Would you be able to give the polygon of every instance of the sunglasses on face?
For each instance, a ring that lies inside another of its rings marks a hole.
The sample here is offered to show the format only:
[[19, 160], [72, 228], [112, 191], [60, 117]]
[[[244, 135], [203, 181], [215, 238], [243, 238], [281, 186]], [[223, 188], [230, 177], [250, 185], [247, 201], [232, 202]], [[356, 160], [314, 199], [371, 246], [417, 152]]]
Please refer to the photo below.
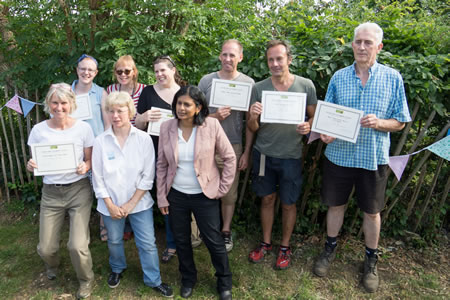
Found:
[[132, 70], [130, 69], [126, 69], [124, 70], [117, 70], [115, 71], [118, 76], [119, 74], [119, 76], [123, 74], [124, 73], [125, 75], [129, 75], [130, 74]]

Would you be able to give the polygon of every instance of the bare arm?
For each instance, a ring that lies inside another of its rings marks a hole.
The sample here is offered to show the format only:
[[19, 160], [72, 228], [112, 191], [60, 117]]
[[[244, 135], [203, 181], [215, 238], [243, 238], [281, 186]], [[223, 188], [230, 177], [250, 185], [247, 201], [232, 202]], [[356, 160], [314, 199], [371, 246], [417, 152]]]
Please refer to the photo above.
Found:
[[102, 119], [103, 117], [104, 130], [108, 129], [109, 128], [111, 124], [107, 114], [106, 109], [105, 103], [107, 95], [106, 91], [103, 89], [102, 97], [101, 101]]
[[[250, 130], [248, 126], [246, 126], [246, 138], [244, 151], [241, 156], [238, 163], [238, 170], [240, 171], [244, 170], [248, 167], [250, 156], [251, 151], [253, 143], [254, 133]], [[250, 116], [248, 112], [246, 114], [246, 119], [249, 120]]]
[[388, 132], [393, 132], [402, 130], [405, 126], [405, 123], [399, 121], [395, 119], [380, 119], [374, 114], [368, 114], [362, 118], [360, 122], [362, 127], [368, 128], [372, 128], [379, 131]]
[[316, 107], [316, 105], [307, 105], [306, 110], [306, 112], [308, 116], [308, 121], [306, 122], [301, 123], [297, 125], [297, 129], [296, 130], [299, 134], [304, 135], [310, 133], [312, 125]]
[[84, 161], [82, 161], [77, 167], [77, 171], [76, 169], [77, 174], [81, 175], [86, 174], [91, 168], [92, 160], [92, 147], [87, 147], [85, 148], [84, 149]]
[[260, 115], [262, 112], [263, 107], [261, 103], [260, 102], [256, 102], [252, 105], [251, 106], [249, 112], [249, 118], [247, 122], [247, 127], [248, 127], [250, 131], [255, 132], [259, 129], [259, 121]]

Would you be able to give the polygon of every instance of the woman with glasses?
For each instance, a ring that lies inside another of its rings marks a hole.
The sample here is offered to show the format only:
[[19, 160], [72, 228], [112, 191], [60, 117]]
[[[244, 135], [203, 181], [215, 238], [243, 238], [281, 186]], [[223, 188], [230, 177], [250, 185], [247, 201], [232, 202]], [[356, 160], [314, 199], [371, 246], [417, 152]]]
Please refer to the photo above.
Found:
[[[86, 173], [91, 169], [91, 157], [94, 140], [93, 131], [87, 123], [74, 119], [70, 115], [77, 107], [74, 93], [69, 85], [65, 83], [52, 84], [44, 101], [44, 110], [52, 117], [35, 125], [31, 131], [28, 140], [28, 145], [39, 144], [52, 144], [56, 145], [67, 144], [73, 144], [75, 156], [78, 163], [76, 170], [61, 174], [51, 174], [43, 176], [43, 185], [40, 206], [39, 241], [37, 248], [38, 253], [46, 265], [46, 275], [49, 280], [53, 280], [57, 277], [60, 260], [59, 252], [61, 232], [67, 213], [70, 221], [69, 230], [69, 236], [67, 247], [70, 253], [70, 258], [80, 285], [77, 294], [77, 298], [88, 298], [92, 290], [94, 279], [94, 274], [92, 270], [92, 260], [89, 245], [90, 236], [89, 231], [89, 222], [93, 198], [91, 185]], [[39, 167], [34, 159], [30, 159], [27, 164], [27, 170], [32, 172]]]
[[[129, 55], [125, 55], [120, 57], [115, 63], [113, 69], [113, 76], [117, 83], [111, 85], [107, 87], [107, 94], [117, 91], [123, 91], [128, 93], [131, 97], [133, 101], [135, 107], [137, 107], [138, 101], [141, 94], [146, 85], [138, 82], [138, 70], [135, 63], [133, 58]], [[126, 219], [126, 223], [125, 228], [123, 239], [127, 240], [131, 239], [133, 233], [128, 219]], [[104, 226], [100, 229], [102, 229], [103, 239], [107, 239], [107, 232]], [[133, 116], [131, 120], [131, 124], [135, 127], [135, 116]], [[103, 225], [102, 218], [101, 220], [101, 226]]]
[[[102, 133], [109, 125], [104, 108], [104, 100], [107, 95], [104, 89], [93, 82], [94, 79], [98, 73], [98, 63], [95, 58], [86, 54], [80, 56], [77, 62], [77, 66], [76, 70], [78, 78], [72, 84], [72, 89], [77, 97], [78, 96], [88, 94], [91, 105], [92, 113], [92, 119], [85, 120], [91, 127], [95, 137]], [[102, 220], [100, 217], [100, 238], [103, 242], [107, 240], [107, 233]]]
[[[107, 92], [108, 94], [115, 91], [123, 91], [129, 93], [133, 101], [136, 108], [141, 94], [145, 87], [146, 84], [138, 83], [138, 70], [135, 63], [134, 59], [129, 55], [124, 55], [119, 58], [114, 65], [113, 71], [113, 75], [117, 83], [111, 85], [107, 87]], [[135, 115], [131, 120], [131, 124], [135, 127]]]
[[129, 93], [123, 92], [112, 92], [106, 99], [106, 109], [112, 125], [94, 141], [93, 160], [93, 183], [96, 196], [99, 199], [97, 209], [102, 215], [108, 232], [109, 261], [111, 269], [107, 282], [110, 288], [116, 288], [119, 284], [124, 271], [127, 267], [124, 249], [123, 237], [125, 222], [127, 215], [133, 229], [143, 274], [144, 283], [165, 297], [173, 297], [172, 289], [161, 281], [157, 248], [155, 241], [152, 206], [154, 202], [149, 192], [153, 185], [155, 170], [155, 153], [152, 142], [148, 134], [132, 126], [130, 121], [135, 115], [135, 107]]
[[[159, 56], [154, 60], [153, 64], [156, 80], [157, 81], [154, 85], [150, 85], [145, 88], [140, 96], [137, 108], [136, 127], [145, 131], [147, 131], [148, 123], [158, 121], [161, 117], [160, 109], [173, 110], [171, 105], [175, 94], [186, 82], [182, 80], [176, 68], [174, 61], [168, 56]], [[166, 247], [161, 258], [164, 263], [169, 262], [176, 253], [176, 247], [170, 227], [167, 216], [165, 216], [166, 238]], [[158, 149], [159, 136], [151, 135], [155, 149]]]
[[94, 136], [97, 136], [105, 130], [109, 125], [104, 108], [104, 100], [107, 95], [104, 89], [93, 82], [98, 72], [98, 63], [95, 58], [86, 54], [80, 56], [77, 62], [77, 66], [76, 70], [78, 78], [72, 84], [72, 89], [77, 96], [87, 94], [89, 95], [89, 99], [91, 103], [92, 115], [92, 119], [85, 120], [91, 127], [94, 133]]

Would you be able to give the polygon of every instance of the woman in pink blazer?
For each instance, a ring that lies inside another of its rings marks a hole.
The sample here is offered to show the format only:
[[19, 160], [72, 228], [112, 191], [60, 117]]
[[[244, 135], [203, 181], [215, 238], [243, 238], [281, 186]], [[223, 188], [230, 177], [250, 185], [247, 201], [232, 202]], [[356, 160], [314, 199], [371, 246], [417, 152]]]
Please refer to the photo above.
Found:
[[[220, 215], [218, 199], [227, 193], [233, 181], [236, 167], [236, 159], [232, 146], [217, 119], [207, 117], [209, 111], [204, 94], [196, 86], [184, 86], [176, 93], [172, 105], [172, 110], [176, 118], [165, 122], [161, 125], [157, 166], [157, 190], [158, 206], [164, 215], [168, 214], [177, 249], [179, 264], [179, 269], [182, 276], [181, 297], [186, 298], [191, 296], [197, 280], [197, 273], [194, 262], [191, 241], [191, 212], [195, 217], [204, 241], [210, 253], [212, 262], [216, 270], [217, 284], [220, 299], [232, 299], [231, 291], [232, 285], [231, 276], [226, 249], [220, 230]], [[224, 160], [224, 168], [221, 174], [217, 168], [215, 158], [216, 153]]]

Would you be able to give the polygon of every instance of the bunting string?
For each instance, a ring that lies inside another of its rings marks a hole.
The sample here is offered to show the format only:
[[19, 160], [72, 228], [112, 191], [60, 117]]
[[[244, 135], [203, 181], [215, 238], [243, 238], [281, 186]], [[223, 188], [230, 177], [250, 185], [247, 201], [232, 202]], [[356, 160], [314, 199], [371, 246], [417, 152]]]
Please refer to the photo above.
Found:
[[36, 105], [43, 105], [43, 104], [26, 99], [15, 94], [6, 104], [1, 107], [0, 106], [0, 111], [5, 107], [12, 109], [18, 113], [23, 114], [25, 118], [33, 108]]
[[[395, 175], [399, 182], [405, 169], [408, 163], [410, 157], [423, 151], [428, 150], [441, 157], [447, 160], [450, 160], [450, 130], [449, 130], [446, 137], [418, 151], [409, 154], [397, 156], [393, 156], [389, 157], [389, 166]], [[312, 131], [311, 132], [307, 143], [309, 144], [318, 139], [320, 139], [320, 134]]]

